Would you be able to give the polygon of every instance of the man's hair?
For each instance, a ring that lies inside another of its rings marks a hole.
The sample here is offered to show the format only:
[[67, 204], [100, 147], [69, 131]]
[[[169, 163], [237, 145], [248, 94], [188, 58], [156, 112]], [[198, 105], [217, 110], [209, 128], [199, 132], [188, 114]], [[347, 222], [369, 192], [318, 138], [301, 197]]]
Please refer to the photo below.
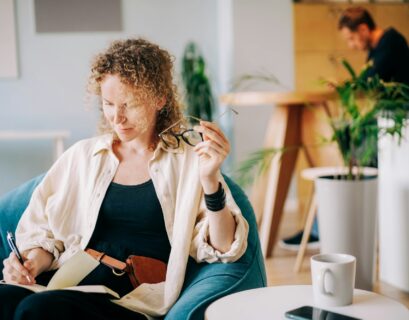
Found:
[[352, 31], [356, 31], [359, 25], [366, 24], [370, 30], [373, 30], [377, 27], [372, 17], [368, 11], [362, 7], [350, 7], [345, 10], [342, 14], [339, 20], [338, 24], [338, 28], [341, 29], [345, 27]]

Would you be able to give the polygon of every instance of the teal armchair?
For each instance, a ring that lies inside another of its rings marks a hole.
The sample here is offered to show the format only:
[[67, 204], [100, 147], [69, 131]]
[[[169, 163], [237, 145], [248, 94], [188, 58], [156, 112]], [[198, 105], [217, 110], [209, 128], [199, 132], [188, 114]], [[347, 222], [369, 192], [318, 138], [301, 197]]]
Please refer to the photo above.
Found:
[[[244, 192], [230, 178], [225, 177], [235, 200], [249, 224], [248, 248], [243, 256], [236, 262], [227, 264], [221, 263], [196, 263], [193, 259], [189, 260], [183, 289], [179, 299], [164, 318], [166, 320], [203, 320], [205, 310], [210, 303], [222, 297], [232, 293], [254, 288], [267, 286], [265, 269], [259, 240], [254, 212]], [[6, 230], [14, 231], [21, 216], [29, 202], [32, 192], [44, 176], [38, 176], [0, 198], [0, 267], [3, 268], [3, 261], [9, 254], [6, 238]]]

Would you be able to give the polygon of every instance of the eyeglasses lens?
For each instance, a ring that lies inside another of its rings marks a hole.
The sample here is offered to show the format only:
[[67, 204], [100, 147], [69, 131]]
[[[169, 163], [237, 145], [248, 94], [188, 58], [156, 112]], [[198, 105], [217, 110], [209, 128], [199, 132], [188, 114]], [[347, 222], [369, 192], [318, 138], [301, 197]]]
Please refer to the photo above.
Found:
[[193, 146], [195, 146], [199, 143], [203, 141], [202, 137], [200, 133], [191, 129], [192, 130], [188, 130], [183, 133], [183, 137], [186, 142], [187, 140], [189, 144]]
[[177, 137], [169, 133], [165, 133], [161, 135], [161, 137], [164, 142], [168, 147], [173, 148], [177, 148], [179, 144], [179, 141]]

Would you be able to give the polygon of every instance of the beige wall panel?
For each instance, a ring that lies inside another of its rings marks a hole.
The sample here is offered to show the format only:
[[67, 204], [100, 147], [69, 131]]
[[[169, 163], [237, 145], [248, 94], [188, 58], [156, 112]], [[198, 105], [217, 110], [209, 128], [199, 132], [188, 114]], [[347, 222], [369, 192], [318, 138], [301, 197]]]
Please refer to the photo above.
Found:
[[382, 28], [394, 27], [396, 29], [404, 35], [407, 41], [409, 40], [409, 2], [404, 4], [379, 4], [376, 11], [374, 15], [375, 22]]
[[327, 79], [327, 80], [340, 81], [346, 79], [347, 73], [341, 62], [344, 57], [355, 68], [353, 69], [358, 70], [365, 64], [366, 56], [365, 54], [357, 52], [346, 51], [344, 52], [334, 52], [330, 53], [322, 52], [298, 52], [295, 57], [296, 73], [296, 89], [304, 91], [313, 90], [321, 90], [325, 87], [320, 80]]
[[295, 51], [324, 50], [332, 50], [334, 47], [334, 42], [333, 31], [336, 27], [336, 22], [333, 18], [333, 13], [327, 5], [318, 5], [298, 4], [294, 6], [294, 21], [295, 43]]

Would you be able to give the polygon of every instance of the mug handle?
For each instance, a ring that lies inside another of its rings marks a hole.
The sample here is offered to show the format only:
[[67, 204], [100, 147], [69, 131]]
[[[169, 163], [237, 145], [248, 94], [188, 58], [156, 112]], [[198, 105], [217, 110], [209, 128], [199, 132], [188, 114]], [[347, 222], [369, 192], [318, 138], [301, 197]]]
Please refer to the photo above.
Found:
[[325, 269], [321, 269], [319, 275], [317, 279], [318, 281], [318, 286], [322, 294], [330, 296], [334, 295], [333, 294], [332, 292], [326, 290], [325, 287], [325, 279], [327, 274], [330, 274], [330, 269], [326, 268]]

